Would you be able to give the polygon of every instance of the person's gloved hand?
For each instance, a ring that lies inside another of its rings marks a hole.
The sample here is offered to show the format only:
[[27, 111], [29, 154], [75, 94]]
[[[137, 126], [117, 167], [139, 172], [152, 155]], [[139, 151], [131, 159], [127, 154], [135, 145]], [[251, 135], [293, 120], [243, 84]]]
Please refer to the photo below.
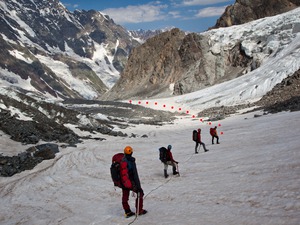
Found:
[[140, 193], [142, 196], [144, 194], [142, 188], [138, 188], [137, 193]]
[[136, 185], [133, 185], [132, 190], [132, 191], [137, 193], [138, 191], [138, 189]]

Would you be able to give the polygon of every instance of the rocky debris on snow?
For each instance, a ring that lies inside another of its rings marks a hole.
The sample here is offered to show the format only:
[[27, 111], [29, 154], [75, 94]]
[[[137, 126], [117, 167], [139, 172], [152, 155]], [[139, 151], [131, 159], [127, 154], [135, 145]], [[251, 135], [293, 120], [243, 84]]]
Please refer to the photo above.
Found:
[[14, 174], [19, 173], [25, 170], [29, 170], [33, 169], [36, 165], [40, 163], [44, 160], [47, 160], [55, 158], [55, 154], [59, 152], [59, 150], [58, 145], [50, 143], [46, 143], [46, 144], [39, 145], [28, 148], [25, 152], [20, 153], [16, 156], [8, 157], [10, 156], [4, 156], [0, 155], [0, 176], [7, 177], [13, 176]]
[[296, 97], [291, 97], [290, 99], [280, 102], [278, 102], [273, 105], [267, 106], [264, 110], [270, 113], [275, 113], [283, 111], [299, 111], [300, 109], [300, 96], [294, 96]]
[[211, 121], [215, 121], [224, 119], [232, 114], [233, 114], [242, 109], [251, 107], [250, 103], [246, 105], [227, 106], [214, 107], [206, 109], [198, 113], [198, 117], [206, 117]]
[[[66, 107], [57, 105], [52, 103], [40, 102], [34, 99], [19, 93], [19, 101], [0, 94], [0, 104], [4, 104], [7, 109], [0, 108], [0, 129], [10, 136], [13, 140], [27, 144], [35, 144], [41, 140], [48, 142], [56, 141], [54, 142], [68, 143], [62, 147], [75, 146], [83, 139], [89, 139], [106, 140], [103, 138], [93, 138], [92, 135], [81, 137], [68, 128], [63, 124], [74, 124], [79, 129], [93, 134], [100, 133], [104, 135], [123, 137], [129, 136], [121, 131], [114, 131], [112, 126], [117, 126], [124, 128], [138, 124], [144, 124], [161, 125], [167, 122], [171, 123], [175, 118], [173, 113], [151, 109], [140, 106], [127, 103], [115, 102], [106, 102], [74, 99], [64, 101]], [[17, 173], [34, 168], [36, 165], [44, 160], [52, 159], [58, 151], [58, 145], [49, 143], [32, 147], [21, 153], [16, 156], [0, 156], [0, 176], [12, 176]], [[130, 138], [147, 138], [147, 134], [131, 134]], [[111, 119], [103, 120], [93, 118], [98, 114], [104, 115]]]
[[292, 75], [288, 77], [278, 84], [269, 92], [265, 95], [258, 101], [254, 103], [244, 104], [245, 105], [227, 106], [215, 107], [204, 110], [197, 114], [200, 117], [208, 117], [211, 121], [224, 119], [230, 115], [236, 113], [240, 110], [248, 108], [255, 107], [252, 111], [256, 111], [261, 110], [265, 111], [265, 113], [275, 113], [285, 111], [300, 111], [300, 69]]
[[0, 129], [7, 134], [14, 140], [26, 144], [35, 144], [42, 140], [46, 142], [56, 141], [62, 143], [66, 143], [73, 146], [81, 142], [81, 137], [75, 133], [65, 125], [68, 124], [72, 125], [81, 130], [87, 131], [91, 133], [97, 133], [114, 136], [127, 136], [123, 133], [114, 131], [114, 126], [124, 126], [123, 124], [113, 121], [105, 120], [93, 117], [92, 113], [70, 109], [61, 104], [57, 104], [39, 100], [31, 97], [19, 90], [19, 92], [13, 92], [14, 98], [0, 94], [0, 103], [6, 107], [0, 107]]
[[[168, 112], [159, 110], [155, 110], [138, 105], [128, 103], [78, 99], [67, 99], [61, 103], [53, 103], [40, 100], [30, 97], [28, 93], [24, 93], [20, 90], [10, 90], [7, 95], [0, 94], [0, 103], [2, 106], [0, 109], [0, 118], [1, 120], [0, 129], [12, 137], [13, 140], [21, 142], [25, 144], [36, 144], [39, 140], [48, 141], [57, 141], [71, 144], [75, 144], [79, 142], [80, 137], [64, 125], [68, 124], [72, 124], [81, 130], [108, 135], [125, 137], [127, 135], [119, 131], [113, 131], [114, 127], [118, 127], [122, 129], [126, 128], [132, 124], [142, 124], [161, 125], [166, 122], [172, 122], [175, 118], [175, 113]], [[15, 97], [9, 97], [10, 94]]]
[[[27, 144], [35, 144], [42, 140], [48, 142], [55, 141], [67, 143], [73, 145], [80, 142], [78, 137], [74, 132], [63, 125], [63, 121], [59, 122], [59, 120], [66, 116], [70, 116], [72, 115], [66, 114], [53, 104], [35, 101], [34, 99], [24, 96], [23, 95], [19, 101], [0, 94], [0, 102], [5, 105], [7, 109], [1, 109], [0, 114], [0, 121], [1, 119], [0, 129], [12, 137], [10, 139]], [[16, 109], [14, 113], [14, 109]]]
[[[174, 121], [176, 113], [160, 110], [156, 110], [138, 105], [133, 104], [124, 102], [112, 101], [86, 100], [82, 99], [68, 99], [63, 102], [67, 107], [80, 112], [89, 114], [94, 115], [103, 115], [107, 117], [109, 121], [105, 121], [111, 125], [117, 124], [121, 128], [127, 128], [131, 124], [163, 125], [165, 123], [171, 123]], [[118, 136], [122, 136], [120, 133]]]
[[256, 104], [257, 105], [264, 109], [264, 111], [271, 112], [269, 113], [274, 113], [284, 111], [299, 111], [300, 109], [300, 68], [299, 70], [295, 72], [292, 76], [288, 77], [278, 84], [269, 92], [259, 100]]

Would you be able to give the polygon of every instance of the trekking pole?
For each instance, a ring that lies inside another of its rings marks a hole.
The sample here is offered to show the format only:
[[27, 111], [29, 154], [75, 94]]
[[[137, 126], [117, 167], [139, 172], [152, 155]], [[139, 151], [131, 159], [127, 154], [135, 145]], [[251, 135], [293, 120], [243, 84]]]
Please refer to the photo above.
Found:
[[138, 217], [139, 210], [140, 206], [140, 192], [137, 192], [137, 204], [136, 213], [136, 217]]
[[178, 167], [178, 163], [176, 163], [177, 173], [178, 171], [178, 176], [180, 176], [179, 168]]
[[136, 211], [135, 218], [127, 225], [130, 225], [134, 223], [135, 221], [135, 219], [136, 221], [138, 217], [138, 213], [140, 205], [140, 200], [139, 196], [140, 198], [140, 194], [141, 193], [137, 192], [137, 202]]

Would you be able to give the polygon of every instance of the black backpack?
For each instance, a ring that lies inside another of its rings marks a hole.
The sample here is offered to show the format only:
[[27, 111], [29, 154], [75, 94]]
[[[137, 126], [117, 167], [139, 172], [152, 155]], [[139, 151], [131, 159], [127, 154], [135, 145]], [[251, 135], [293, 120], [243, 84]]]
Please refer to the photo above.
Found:
[[121, 181], [120, 168], [120, 164], [124, 156], [124, 154], [122, 153], [116, 153], [112, 158], [112, 163], [110, 169], [112, 181], [113, 181], [115, 187], [116, 186], [122, 188], [123, 186]]
[[164, 163], [167, 162], [167, 149], [165, 147], [161, 147], [160, 149], [159, 147], [159, 159], [162, 160], [160, 161]]
[[193, 130], [192, 136], [192, 140], [195, 141], [197, 141], [198, 135], [196, 134], [198, 134], [197, 130]]

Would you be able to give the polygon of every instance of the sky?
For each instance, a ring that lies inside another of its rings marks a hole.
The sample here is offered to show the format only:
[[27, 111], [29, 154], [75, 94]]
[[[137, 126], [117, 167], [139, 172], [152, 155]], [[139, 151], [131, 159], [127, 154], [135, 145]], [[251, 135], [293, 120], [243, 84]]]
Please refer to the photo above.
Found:
[[61, 1], [71, 12], [77, 9], [82, 10], [90, 10], [92, 9], [100, 11], [105, 14], [109, 15], [116, 23], [123, 26], [128, 30], [136, 30], [140, 29], [147, 30], [153, 30], [174, 27], [180, 28], [181, 30], [189, 32], [201, 32], [206, 30], [210, 27], [214, 26], [218, 18], [222, 15], [225, 10], [226, 6], [231, 5], [236, 1], [232, 0], [169, 0], [161, 1], [133, 0], [135, 1], [127, 0], [112, 0], [108, 1], [82, 0], [63, 0]]

